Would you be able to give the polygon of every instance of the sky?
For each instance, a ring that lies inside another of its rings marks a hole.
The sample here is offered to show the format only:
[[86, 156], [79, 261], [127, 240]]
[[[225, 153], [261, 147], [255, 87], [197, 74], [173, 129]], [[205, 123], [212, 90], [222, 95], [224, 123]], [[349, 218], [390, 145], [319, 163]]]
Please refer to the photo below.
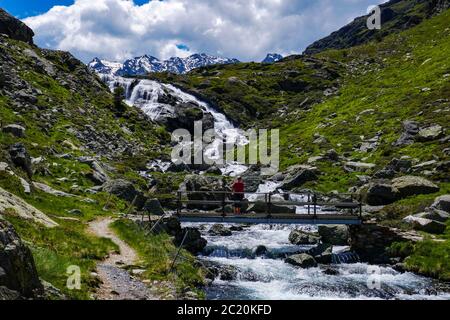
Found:
[[162, 1], [152, 0], [0, 0], [0, 6], [23, 21], [35, 31], [35, 44], [42, 47], [69, 51], [84, 62], [88, 62], [95, 57], [115, 61], [121, 61], [146, 54], [162, 59], [167, 59], [173, 56], [185, 57], [195, 53], [204, 53], [238, 59], [242, 61], [260, 61], [269, 53], [278, 53], [285, 55], [300, 53], [311, 43], [327, 35], [348, 23], [358, 16], [366, 14], [368, 7], [381, 3], [387, 0], [166, 0]]

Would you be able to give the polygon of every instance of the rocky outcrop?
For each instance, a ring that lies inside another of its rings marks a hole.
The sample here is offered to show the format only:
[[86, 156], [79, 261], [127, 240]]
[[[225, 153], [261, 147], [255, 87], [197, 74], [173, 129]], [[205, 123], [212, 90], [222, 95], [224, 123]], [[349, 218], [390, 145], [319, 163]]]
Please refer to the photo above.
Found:
[[[188, 199], [194, 201], [198, 200], [203, 201], [209, 200], [210, 201], [222, 201], [223, 195], [212, 192], [213, 191], [224, 191], [224, 186], [223, 181], [221, 177], [204, 176], [196, 175], [187, 175], [184, 182], [180, 188], [194, 193], [188, 193]], [[221, 205], [213, 205], [191, 204], [187, 207], [190, 209], [213, 210], [219, 208]], [[202, 191], [199, 193], [195, 193], [195, 192]]]
[[311, 256], [307, 254], [303, 253], [304, 254], [298, 254], [290, 256], [285, 260], [286, 263], [299, 267], [307, 269], [310, 268], [317, 267], [317, 263], [315, 259]]
[[11, 224], [7, 222], [0, 217], [0, 300], [4, 300], [24, 298], [35, 298], [43, 294], [43, 287], [38, 276], [32, 254], [28, 247], [26, 247], [17, 234]]
[[446, 211], [444, 212], [450, 213], [450, 195], [444, 195], [435, 199], [434, 203], [433, 203], [432, 207], [436, 209]]
[[320, 244], [316, 247], [308, 251], [307, 253], [314, 257], [314, 258], [318, 263], [323, 264], [328, 264], [332, 263], [333, 257], [333, 245], [325, 243], [321, 244]]
[[318, 231], [318, 232], [321, 237], [322, 242], [325, 243], [335, 245], [341, 245], [343, 246], [348, 245], [349, 237], [349, 231], [347, 226], [343, 225], [320, 225]]
[[421, 177], [413, 176], [402, 176], [404, 177], [397, 178], [392, 181], [392, 186], [396, 191], [398, 195], [398, 198], [405, 198], [411, 196], [423, 194], [430, 194], [438, 192], [441, 189], [433, 183], [426, 179]]
[[292, 244], [297, 245], [310, 245], [317, 244], [320, 240], [320, 236], [317, 234], [310, 233], [300, 230], [294, 230], [290, 233], [289, 238], [289, 240]]
[[209, 229], [208, 234], [212, 235], [213, 236], [220, 236], [224, 237], [231, 236], [232, 234], [231, 230], [230, 230], [222, 225], [220, 224], [215, 224]]
[[161, 205], [160, 201], [157, 199], [148, 199], [145, 203], [142, 209], [143, 211], [151, 214], [161, 216], [165, 214], [164, 210]]
[[366, 201], [369, 205], [373, 206], [377, 206], [386, 205], [393, 203], [397, 200], [397, 194], [395, 190], [390, 183], [378, 182], [380, 183], [370, 183], [366, 195]]
[[16, 137], [24, 137], [26, 129], [22, 126], [15, 124], [10, 124], [12, 125], [8, 125], [2, 128], [2, 131], [5, 133], [9, 133]]
[[387, 250], [394, 242], [399, 242], [410, 241], [406, 238], [397, 230], [375, 224], [366, 223], [362, 225], [352, 226], [349, 227], [350, 240], [349, 243], [351, 247], [351, 250], [358, 254], [361, 260], [361, 261], [370, 263], [379, 264], [390, 263], [390, 257]]
[[145, 201], [142, 192], [138, 191], [133, 184], [129, 181], [121, 179], [116, 179], [118, 180], [113, 180], [109, 181], [103, 186], [103, 190], [118, 197], [119, 198], [129, 202], [135, 201], [135, 205], [138, 207], [142, 207]]
[[438, 125], [434, 125], [429, 127], [421, 129], [418, 133], [417, 140], [421, 142], [425, 142], [432, 141], [436, 140], [444, 136], [444, 130], [442, 126]]
[[197, 254], [203, 251], [207, 244], [207, 242], [204, 238], [203, 239], [199, 230], [195, 228], [186, 228], [181, 230], [182, 231], [175, 236], [175, 244], [180, 247], [187, 232], [187, 236], [182, 247], [193, 254]]
[[42, 224], [48, 227], [54, 227], [59, 225], [51, 219], [42, 212], [29, 204], [25, 202], [25, 201], [0, 187], [0, 213], [8, 211], [8, 214], [16, 215], [21, 218], [34, 221]]
[[446, 224], [438, 221], [425, 218], [418, 216], [409, 216], [404, 219], [404, 222], [411, 224], [415, 230], [422, 231], [433, 234], [441, 234], [445, 232], [446, 228]]
[[0, 9], [0, 34], [7, 34], [10, 38], [26, 42], [33, 45], [33, 40], [34, 34], [33, 30], [27, 26], [22, 22], [11, 15], [1, 8]]
[[413, 27], [421, 23], [424, 19], [444, 11], [449, 5], [448, 1], [444, 0], [435, 0], [431, 1], [417, 0], [393, 0], [380, 5], [381, 13], [381, 21], [382, 25], [389, 24], [389, 27], [378, 30], [368, 30], [367, 23], [369, 15], [362, 16], [357, 18], [352, 22], [328, 36], [315, 42], [305, 50], [305, 54], [312, 55], [330, 49], [339, 49], [348, 48], [363, 44], [373, 40], [381, 38], [393, 33]]
[[22, 168], [27, 174], [29, 178], [31, 178], [33, 173], [32, 171], [32, 167], [31, 158], [28, 153], [25, 147], [22, 143], [16, 143], [10, 147], [9, 152], [11, 159], [15, 166]]
[[399, 200], [412, 196], [424, 194], [430, 194], [438, 192], [440, 188], [430, 181], [424, 178], [416, 176], [402, 176], [391, 181], [387, 180], [382, 180], [374, 181], [363, 187], [360, 190], [364, 196], [365, 201], [372, 206], [378, 206], [391, 204]]
[[291, 190], [303, 186], [306, 182], [318, 180], [317, 171], [316, 167], [304, 166], [295, 166], [288, 169], [286, 176], [279, 189], [287, 190]]

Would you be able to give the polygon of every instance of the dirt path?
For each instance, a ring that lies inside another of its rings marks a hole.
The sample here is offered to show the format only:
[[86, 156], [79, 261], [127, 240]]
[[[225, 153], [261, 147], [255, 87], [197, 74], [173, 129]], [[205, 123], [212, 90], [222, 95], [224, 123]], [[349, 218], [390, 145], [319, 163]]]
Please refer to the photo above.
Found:
[[120, 247], [120, 253], [111, 253], [107, 259], [97, 265], [97, 273], [102, 283], [95, 295], [96, 300], [158, 300], [151, 292], [149, 288], [143, 283], [137, 279], [133, 278], [128, 272], [120, 267], [134, 265], [137, 259], [137, 253], [116, 235], [108, 226], [115, 220], [108, 218], [92, 221], [89, 226], [89, 230], [98, 237], [109, 238]]

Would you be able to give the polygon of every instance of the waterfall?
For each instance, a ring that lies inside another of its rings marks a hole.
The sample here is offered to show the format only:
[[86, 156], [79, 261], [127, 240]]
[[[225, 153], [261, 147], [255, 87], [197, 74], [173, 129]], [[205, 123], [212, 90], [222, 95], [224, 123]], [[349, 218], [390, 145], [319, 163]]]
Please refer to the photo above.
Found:
[[[166, 84], [151, 80], [141, 80], [116, 76], [102, 75], [102, 80], [107, 83], [112, 92], [118, 86], [124, 87], [125, 93], [125, 101], [128, 105], [138, 107], [154, 121], [158, 122], [165, 117], [169, 117], [175, 115], [175, 106], [161, 102], [166, 94], [175, 97], [179, 103], [192, 103], [200, 107], [204, 113], [211, 114], [214, 120], [214, 128], [218, 137], [204, 152], [206, 157], [217, 161], [219, 154], [218, 149], [223, 141], [227, 143], [243, 146], [248, 144], [248, 140], [241, 130], [237, 128], [229, 121], [225, 115], [219, 112], [206, 103], [170, 84]], [[222, 169], [223, 174], [233, 176], [235, 176], [247, 170], [247, 166], [234, 162], [228, 162]], [[156, 163], [153, 166], [161, 168], [168, 168], [166, 164]]]

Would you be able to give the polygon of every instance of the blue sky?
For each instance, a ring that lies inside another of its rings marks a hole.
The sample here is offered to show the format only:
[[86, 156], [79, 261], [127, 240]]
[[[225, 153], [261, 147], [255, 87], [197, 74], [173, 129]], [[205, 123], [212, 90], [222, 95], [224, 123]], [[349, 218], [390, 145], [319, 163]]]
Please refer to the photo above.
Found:
[[[22, 19], [27, 17], [34, 16], [44, 13], [48, 11], [53, 7], [57, 5], [64, 6], [68, 6], [73, 4], [75, 0], [0, 0], [0, 7], [5, 9], [11, 14], [17, 17]], [[149, 0], [134, 0], [134, 4], [135, 3], [139, 5], [149, 2]]]
[[185, 57], [195, 53], [202, 53], [238, 59], [242, 61], [260, 61], [269, 53], [278, 53], [285, 55], [300, 53], [311, 43], [327, 35], [348, 23], [358, 16], [365, 15], [369, 6], [384, 2], [387, 0], [168, 0], [162, 1], [130, 0], [0, 0], [0, 6], [21, 19], [35, 31], [35, 44], [45, 48], [69, 51], [84, 62], [88, 62], [95, 57], [108, 60], [121, 61], [146, 54], [162, 59], [167, 59], [173, 56]]

